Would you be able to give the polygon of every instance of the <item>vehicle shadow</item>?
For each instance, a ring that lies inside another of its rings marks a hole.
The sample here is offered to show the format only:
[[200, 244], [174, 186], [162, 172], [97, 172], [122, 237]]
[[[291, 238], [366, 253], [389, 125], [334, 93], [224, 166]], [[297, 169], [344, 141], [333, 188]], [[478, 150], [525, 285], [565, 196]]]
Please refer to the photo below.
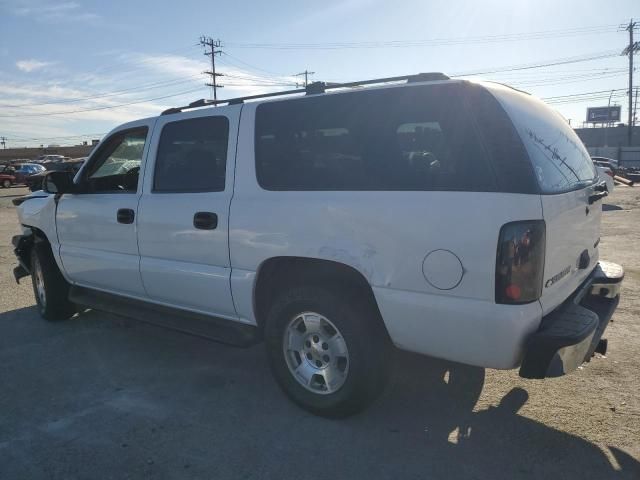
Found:
[[[581, 438], [552, 428], [518, 414], [530, 396], [523, 388], [513, 388], [502, 398], [497, 406], [473, 411], [483, 388], [485, 373], [484, 369], [397, 352], [396, 367], [389, 392], [369, 411], [353, 419], [354, 424], [365, 425], [373, 421], [380, 425], [386, 425], [395, 434], [382, 441], [380, 447], [397, 459], [404, 457], [407, 464], [414, 462], [414, 467], [427, 478], [484, 478], [488, 479], [507, 478], [580, 478], [623, 478], [640, 479], [640, 463], [626, 453], [614, 448], [609, 449], [614, 462], [597, 446]], [[400, 445], [393, 445], [402, 432], [413, 432], [414, 442], [399, 441]], [[407, 458], [405, 451], [414, 450], [414, 458]], [[390, 425], [403, 425], [394, 431]], [[422, 427], [423, 431], [419, 436], [416, 427]], [[415, 450], [418, 445], [422, 445], [422, 450]], [[394, 473], [388, 470], [389, 477]]]
[[623, 210], [623, 208], [617, 205], [607, 204], [603, 204], [602, 207], [602, 212], [611, 211]]
[[485, 369], [436, 360], [398, 351], [393, 354], [394, 366], [388, 387], [380, 399], [361, 414], [341, 420], [329, 420], [313, 416], [290, 403], [272, 380], [262, 344], [242, 350], [115, 316], [87, 310], [68, 322], [50, 323], [37, 318], [36, 308], [31, 307], [0, 314], [0, 376], [3, 380], [0, 412], [12, 412], [0, 418], [0, 478], [23, 478], [82, 477], [95, 478], [328, 478], [531, 479], [548, 478], [579, 479], [640, 478], [640, 462], [613, 447], [607, 453], [585, 439], [560, 431], [517, 413], [529, 398], [525, 389], [514, 388], [495, 406], [476, 409], [485, 381]]

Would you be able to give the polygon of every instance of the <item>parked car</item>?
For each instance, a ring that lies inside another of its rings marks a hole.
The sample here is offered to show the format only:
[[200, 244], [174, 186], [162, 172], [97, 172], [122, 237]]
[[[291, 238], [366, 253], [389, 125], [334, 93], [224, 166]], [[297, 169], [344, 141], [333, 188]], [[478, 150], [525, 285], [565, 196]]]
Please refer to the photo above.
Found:
[[42, 182], [46, 175], [50, 171], [62, 171], [71, 172], [74, 176], [82, 166], [85, 160], [84, 158], [80, 158], [69, 161], [61, 162], [52, 162], [43, 164], [43, 170], [36, 174], [30, 176], [25, 179], [25, 183], [30, 190], [33, 191], [41, 190], [42, 186]]
[[39, 163], [52, 162], [60, 162], [64, 161], [67, 157], [60, 155], [53, 154], [49, 154], [47, 155], [42, 155], [35, 160], [35, 162]]
[[594, 165], [598, 171], [599, 177], [602, 180], [606, 183], [607, 191], [612, 192], [614, 188], [615, 184], [613, 177], [614, 177], [614, 173], [611, 168], [607, 162], [595, 161], [594, 159]]
[[27, 163], [19, 166], [19, 168], [15, 172], [16, 181], [15, 179], [15, 184], [26, 184], [28, 177], [38, 173], [44, 172], [45, 168], [41, 165], [37, 164]]
[[0, 185], [4, 188], [8, 188], [12, 186], [15, 182], [16, 180], [16, 176], [11, 173], [9, 173], [9, 170], [4, 170], [6, 171], [0, 172]]
[[618, 169], [619, 168], [619, 164], [618, 160], [605, 157], [595, 156], [592, 157], [592, 159], [596, 165], [607, 167], [614, 171]]
[[583, 144], [561, 116], [534, 97], [499, 84], [450, 80], [442, 74], [422, 74], [382, 85], [356, 89], [318, 84], [261, 101], [226, 100], [209, 109], [206, 100], [117, 127], [98, 145], [75, 178], [65, 172], [50, 172], [43, 183], [48, 196], [34, 194], [15, 201], [23, 234], [13, 239], [19, 264], [14, 271], [17, 280], [30, 274], [39, 311], [46, 320], [69, 319], [80, 305], [136, 317], [236, 345], [248, 345], [264, 339], [272, 372], [285, 393], [296, 403], [318, 415], [344, 416], [362, 409], [382, 390], [391, 363], [391, 347], [476, 366], [518, 370], [524, 378], [554, 377], [569, 373], [607, 345], [601, 338], [618, 303], [623, 267], [599, 259], [600, 203], [607, 193]]

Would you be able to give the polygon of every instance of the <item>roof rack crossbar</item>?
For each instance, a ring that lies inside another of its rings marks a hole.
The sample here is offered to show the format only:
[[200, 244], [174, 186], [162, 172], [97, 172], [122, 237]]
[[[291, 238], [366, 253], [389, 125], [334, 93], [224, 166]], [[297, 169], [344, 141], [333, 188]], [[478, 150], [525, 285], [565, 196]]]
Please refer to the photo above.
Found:
[[314, 82], [303, 88], [239, 97], [228, 99], [215, 100], [201, 99], [195, 101], [185, 106], [172, 108], [163, 111], [161, 115], [166, 115], [181, 112], [188, 109], [225, 104], [230, 105], [241, 104], [245, 101], [304, 93], [308, 95], [320, 94], [333, 89], [358, 87], [367, 85], [405, 81], [408, 83], [441, 80], [448, 80], [450, 77], [438, 72], [429, 72], [410, 75], [397, 76], [343, 83], [321, 82]]

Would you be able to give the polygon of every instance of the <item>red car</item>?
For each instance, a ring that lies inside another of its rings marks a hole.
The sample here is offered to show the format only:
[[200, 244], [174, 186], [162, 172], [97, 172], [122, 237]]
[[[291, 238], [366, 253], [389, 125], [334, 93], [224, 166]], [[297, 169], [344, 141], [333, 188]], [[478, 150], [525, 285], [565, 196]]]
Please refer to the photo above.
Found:
[[16, 179], [14, 174], [16, 170], [12, 167], [4, 165], [6, 166], [0, 166], [0, 185], [4, 188], [8, 188], [15, 183]]
[[15, 183], [15, 176], [11, 175], [7, 173], [0, 173], [0, 185], [4, 188], [8, 188]]

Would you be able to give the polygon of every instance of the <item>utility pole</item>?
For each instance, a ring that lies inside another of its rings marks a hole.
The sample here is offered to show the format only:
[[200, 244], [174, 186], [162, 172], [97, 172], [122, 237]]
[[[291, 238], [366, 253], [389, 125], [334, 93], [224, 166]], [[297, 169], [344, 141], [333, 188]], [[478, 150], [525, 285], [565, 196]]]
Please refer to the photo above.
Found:
[[6, 137], [2, 136], [1, 138], [0, 136], [0, 144], [2, 144], [4, 150], [5, 148], [6, 150], [6, 139], [7, 141]]
[[640, 88], [639, 87], [635, 87], [635, 97], [634, 101], [633, 118], [633, 126], [635, 126], [637, 120], [636, 111], [637, 113], [638, 97], [638, 92]]
[[[215, 64], [215, 56], [223, 53], [221, 49], [222, 45], [220, 40], [214, 40], [210, 37], [201, 36], [200, 43], [205, 49], [204, 55], [211, 56], [211, 71], [205, 71], [204, 73], [211, 76], [211, 81], [205, 85], [212, 87], [213, 91], [213, 98], [215, 102], [217, 99], [217, 88], [223, 88], [223, 85], [217, 85], [217, 77], [224, 75], [220, 73], [216, 73]], [[209, 50], [206, 50], [208, 46]]]
[[308, 76], [310, 75], [314, 75], [315, 73], [316, 72], [312, 72], [305, 69], [305, 71], [294, 75], [295, 76], [304, 76], [304, 87], [306, 88], [308, 84]]
[[608, 128], [610, 127], [611, 123], [611, 114], [610, 110], [611, 100], [614, 90], [612, 90], [610, 94], [608, 102], [607, 115], [607, 123], [605, 124], [604, 141], [604, 146], [607, 147], [608, 145], [607, 141], [608, 137]]
[[640, 42], [634, 42], [634, 32], [638, 27], [638, 22], [634, 22], [632, 18], [627, 25], [621, 25], [620, 28], [629, 32], [629, 43], [626, 48], [622, 51], [621, 55], [629, 57], [629, 80], [628, 103], [628, 144], [630, 147], [632, 143], [633, 123], [633, 55], [640, 50]]

